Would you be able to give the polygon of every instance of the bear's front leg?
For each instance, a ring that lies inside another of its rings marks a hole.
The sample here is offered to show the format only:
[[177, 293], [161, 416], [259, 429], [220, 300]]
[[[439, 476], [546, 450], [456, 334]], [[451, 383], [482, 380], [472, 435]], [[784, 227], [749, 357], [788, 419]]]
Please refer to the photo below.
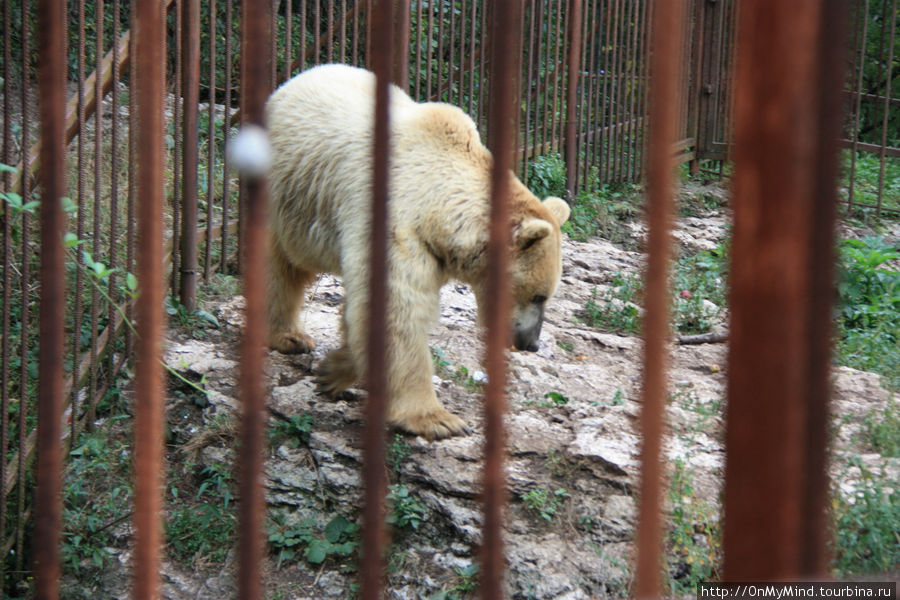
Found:
[[[387, 421], [390, 425], [430, 440], [471, 433], [464, 420], [446, 410], [437, 398], [432, 381], [433, 367], [427, 341], [428, 330], [434, 319], [437, 308], [439, 286], [435, 284], [423, 290], [421, 281], [428, 280], [412, 269], [392, 269], [389, 287], [391, 294], [388, 311], [388, 324]], [[367, 317], [365, 310], [366, 301], [358, 302], [359, 297], [367, 300], [368, 290], [356, 284], [365, 278], [348, 277], [345, 271], [344, 281], [347, 292], [345, 310], [346, 342], [351, 350], [358, 373], [362, 374], [366, 371]], [[412, 273], [420, 276], [412, 279], [407, 276]]]
[[269, 269], [269, 300], [268, 305], [269, 347], [285, 354], [295, 354], [309, 352], [315, 348], [315, 343], [311, 337], [303, 331], [299, 319], [303, 304], [305, 291], [308, 285], [315, 280], [316, 274], [291, 264], [278, 245], [277, 241], [273, 239]]

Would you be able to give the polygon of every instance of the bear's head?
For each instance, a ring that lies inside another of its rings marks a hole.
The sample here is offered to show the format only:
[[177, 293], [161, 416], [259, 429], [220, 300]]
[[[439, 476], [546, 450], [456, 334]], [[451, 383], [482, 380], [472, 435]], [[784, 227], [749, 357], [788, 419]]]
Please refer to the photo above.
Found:
[[518, 194], [514, 192], [512, 205], [514, 218], [512, 236], [511, 273], [513, 300], [512, 316], [513, 326], [513, 344], [518, 350], [537, 351], [546, 302], [555, 292], [561, 276], [561, 237], [560, 226], [568, 220], [571, 210], [565, 201], [555, 197], [548, 197], [541, 203], [523, 186], [519, 190], [531, 198], [516, 198]]

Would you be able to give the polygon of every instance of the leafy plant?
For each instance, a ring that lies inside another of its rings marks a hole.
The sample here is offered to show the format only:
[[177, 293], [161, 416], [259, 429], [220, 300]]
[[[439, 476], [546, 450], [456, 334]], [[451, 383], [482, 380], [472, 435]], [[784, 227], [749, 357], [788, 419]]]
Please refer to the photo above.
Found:
[[352, 555], [358, 547], [358, 525], [339, 515], [330, 520], [321, 534], [317, 533], [315, 525], [311, 519], [307, 519], [299, 524], [288, 524], [284, 513], [276, 513], [268, 525], [268, 538], [271, 548], [277, 551], [277, 562], [279, 566], [285, 561], [293, 560], [302, 549], [302, 557], [308, 562], [315, 565], [321, 564], [330, 557], [342, 559]]
[[900, 411], [895, 403], [890, 401], [882, 411], [873, 411], [866, 415], [863, 421], [863, 426], [869, 442], [875, 450], [885, 457], [900, 458]]
[[674, 561], [677, 575], [669, 577], [668, 584], [673, 595], [677, 596], [694, 592], [699, 581], [717, 581], [721, 547], [721, 527], [718, 520], [713, 517], [713, 510], [709, 504], [697, 496], [693, 486], [693, 473], [680, 458], [674, 461], [667, 497], [670, 513], [670, 525], [668, 533], [667, 545], [671, 548], [671, 555]]
[[675, 328], [682, 333], [703, 333], [710, 330], [721, 316], [723, 308], [727, 303], [727, 280], [729, 249], [728, 243], [720, 243], [715, 250], [705, 250], [696, 254], [679, 258], [675, 265], [672, 281], [672, 318]]
[[395, 433], [393, 440], [387, 450], [387, 461], [391, 468], [392, 473], [396, 476], [399, 475], [401, 465], [410, 455], [412, 451], [409, 445], [405, 440], [403, 434]]
[[848, 239], [841, 242], [838, 287], [840, 298], [840, 342], [838, 346], [838, 357], [842, 363], [852, 367], [881, 373], [888, 386], [894, 389], [900, 388], [900, 271], [888, 266], [890, 262], [900, 260], [900, 248], [886, 243], [879, 237], [868, 237], [863, 239]]
[[881, 481], [886, 475], [877, 478], [860, 465], [862, 478], [855, 490], [846, 496], [838, 492], [833, 501], [835, 520], [835, 536], [834, 567], [839, 577], [857, 574], [894, 572], [900, 565], [900, 534], [896, 524], [900, 522], [900, 490], [895, 486], [886, 485]]
[[625, 224], [638, 214], [638, 196], [637, 187], [632, 184], [600, 184], [596, 182], [598, 176], [594, 168], [588, 184], [576, 196], [571, 206], [570, 219], [561, 228], [575, 241], [586, 241], [591, 238], [599, 236], [614, 243], [628, 245], [632, 244], [630, 232]]
[[566, 165], [559, 153], [554, 153], [540, 156], [529, 164], [528, 183], [531, 190], [538, 198], [543, 199], [549, 196], [565, 197], [566, 191]]
[[426, 513], [426, 507], [416, 496], [412, 494], [405, 484], [395, 484], [388, 487], [388, 503], [392, 507], [387, 517], [387, 522], [396, 528], [418, 530]]
[[304, 413], [303, 415], [292, 415], [286, 420], [279, 419], [274, 426], [269, 429], [269, 442], [272, 447], [285, 442], [289, 447], [296, 448], [301, 444], [308, 444], [309, 440], [314, 424], [314, 420], [312, 416]]
[[529, 510], [538, 514], [543, 519], [548, 522], [552, 522], [553, 517], [562, 506], [565, 501], [571, 495], [563, 488], [559, 488], [553, 491], [542, 488], [535, 488], [520, 496], [520, 498]]
[[587, 302], [581, 316], [591, 327], [623, 333], [635, 333], [639, 330], [641, 321], [640, 312], [635, 303], [642, 292], [643, 283], [639, 276], [628, 274], [617, 274], [612, 281], [610, 289], [598, 297], [596, 289], [592, 291], [591, 297]]
[[201, 481], [195, 493], [189, 496], [182, 493], [182, 489], [173, 484], [169, 489], [168, 500], [169, 517], [166, 521], [166, 538], [170, 549], [181, 561], [201, 558], [219, 562], [223, 561], [233, 541], [236, 532], [237, 520], [231, 492], [232, 477], [228, 468], [222, 465], [208, 465], [200, 471]]

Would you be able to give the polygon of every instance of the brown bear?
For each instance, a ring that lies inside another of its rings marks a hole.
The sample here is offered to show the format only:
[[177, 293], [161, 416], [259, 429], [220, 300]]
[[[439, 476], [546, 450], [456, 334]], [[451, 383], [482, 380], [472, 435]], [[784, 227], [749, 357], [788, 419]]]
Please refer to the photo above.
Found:
[[[272, 207], [269, 345], [284, 353], [308, 352], [315, 346], [298, 321], [305, 290], [322, 271], [341, 275], [345, 289], [342, 347], [329, 353], [320, 365], [320, 388], [333, 394], [351, 386], [365, 374], [370, 241], [374, 96], [374, 74], [344, 65], [323, 65], [296, 76], [277, 89], [266, 104], [272, 157], [269, 181]], [[439, 289], [452, 278], [472, 286], [482, 315], [486, 304], [486, 256], [490, 199], [491, 153], [482, 145], [475, 124], [462, 110], [444, 103], [417, 103], [397, 87], [390, 86], [390, 127], [391, 139], [389, 227], [388, 396], [387, 419], [391, 425], [433, 440], [469, 431], [464, 421], [441, 406], [433, 387], [428, 330], [438, 316]], [[518, 349], [536, 350], [545, 304], [557, 287], [561, 274], [560, 227], [569, 217], [569, 206], [558, 197], [540, 201], [510, 172], [512, 229], [511, 270], [514, 300], [514, 343]]]

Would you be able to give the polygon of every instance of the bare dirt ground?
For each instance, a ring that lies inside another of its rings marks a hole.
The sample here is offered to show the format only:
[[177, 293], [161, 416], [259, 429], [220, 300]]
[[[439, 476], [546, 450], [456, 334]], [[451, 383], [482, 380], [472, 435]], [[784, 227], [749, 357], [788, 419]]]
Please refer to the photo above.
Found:
[[[589, 327], [580, 316], [589, 298], [607, 289], [618, 273], [639, 273], [644, 255], [598, 240], [582, 243], [565, 240], [563, 280], [548, 309], [538, 353], [509, 353], [507, 482], [509, 501], [505, 530], [509, 595], [514, 598], [615, 598], [629, 595], [639, 467], [637, 420], [640, 410], [642, 346], [639, 336], [605, 333]], [[404, 435], [391, 439], [389, 483], [406, 491], [395, 496], [393, 514], [408, 517], [397, 522], [388, 554], [387, 598], [464, 598], [472, 594], [481, 535], [479, 496], [483, 439], [481, 346], [474, 297], [464, 285], [450, 284], [442, 291], [440, 320], [429, 338], [437, 367], [434, 381], [441, 401], [473, 427], [473, 435], [432, 442]], [[316, 394], [313, 378], [318, 361], [339, 343], [339, 313], [343, 292], [338, 279], [324, 275], [310, 294], [303, 320], [319, 347], [309, 356], [286, 356], [270, 352], [268, 366], [270, 425], [275, 428], [295, 417], [311, 418], [308, 441], [281, 438], [272, 444], [267, 464], [266, 494], [276, 531], [297, 531], [305, 523], [312, 536], [327, 537], [327, 525], [339, 516], [358, 523], [361, 509], [361, 444], [364, 392], [356, 389], [333, 401]], [[714, 561], [718, 548], [717, 531], [724, 459], [723, 439], [727, 344], [679, 345], [673, 342], [665, 451], [670, 477], [689, 478], [689, 485], [667, 501], [698, 509], [677, 521], [670, 514], [669, 525], [686, 530], [694, 555], [668, 544], [667, 569], [671, 580], [685, 579], [704, 564], [696, 556], [697, 549]], [[168, 419], [174, 439], [187, 442], [202, 464], [231, 464], [234, 454], [233, 428], [223, 427], [236, 413], [242, 297], [206, 309], [217, 315], [222, 326], [200, 341], [175, 330], [167, 346], [166, 363], [186, 376], [203, 379], [209, 397], [202, 407], [187, 399], [172, 399]], [[864, 417], [898, 399], [879, 385], [879, 376], [838, 366], [834, 372], [834, 452], [839, 456], [858, 456], [871, 469], [886, 469], [888, 480], [900, 478], [900, 461], [880, 456], [858, 440]], [[304, 561], [299, 550], [292, 560], [279, 560], [276, 543], [266, 570], [270, 599], [353, 598], [357, 579], [354, 561], [330, 552], [322, 562]], [[180, 564], [168, 559], [163, 572], [165, 599], [215, 599], [234, 596], [234, 552], [221, 564]], [[681, 218], [675, 237], [680, 246], [697, 250], [712, 248], [727, 235], [726, 215], [720, 208], [695, 217]], [[841, 488], [851, 489], [860, 473], [834, 467], [833, 478]], [[111, 598], [125, 597], [127, 578], [105, 588]], [[131, 555], [122, 550], [118, 566], [125, 570]], [[169, 462], [184, 460], [184, 451], [175, 449]], [[642, 228], [635, 226], [632, 234], [639, 241]]]

